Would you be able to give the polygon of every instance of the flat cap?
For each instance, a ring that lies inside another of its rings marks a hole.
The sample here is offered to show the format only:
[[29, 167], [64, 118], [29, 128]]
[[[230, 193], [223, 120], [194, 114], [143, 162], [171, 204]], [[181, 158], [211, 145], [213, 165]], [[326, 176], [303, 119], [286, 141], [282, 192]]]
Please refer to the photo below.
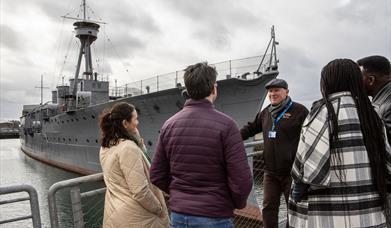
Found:
[[265, 86], [266, 89], [273, 88], [273, 87], [276, 88], [281, 88], [288, 89], [288, 85], [286, 81], [282, 79], [276, 79], [278, 78], [274, 79], [267, 83]]

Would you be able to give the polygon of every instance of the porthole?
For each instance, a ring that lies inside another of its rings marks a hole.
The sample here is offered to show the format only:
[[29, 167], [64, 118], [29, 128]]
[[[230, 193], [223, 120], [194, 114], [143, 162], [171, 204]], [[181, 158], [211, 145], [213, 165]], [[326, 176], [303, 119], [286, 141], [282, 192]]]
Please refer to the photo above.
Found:
[[95, 140], [96, 143], [98, 143], [98, 140]]
[[86, 139], [86, 142], [89, 143], [90, 142], [89, 139]]
[[86, 117], [83, 116], [83, 119], [86, 120]]
[[92, 117], [90, 118], [95, 119], [95, 116], [93, 115], [90, 116]]

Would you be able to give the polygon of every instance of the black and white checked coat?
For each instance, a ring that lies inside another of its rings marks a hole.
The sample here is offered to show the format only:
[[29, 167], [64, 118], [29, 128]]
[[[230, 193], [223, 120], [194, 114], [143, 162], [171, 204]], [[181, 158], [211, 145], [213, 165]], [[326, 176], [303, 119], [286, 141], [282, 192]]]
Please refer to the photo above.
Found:
[[[326, 228], [353, 227], [386, 227], [384, 214], [381, 205], [380, 198], [373, 185], [369, 160], [365, 146], [355, 103], [349, 92], [334, 93], [329, 97], [338, 116], [339, 136], [340, 141], [337, 146], [342, 150], [342, 165], [336, 166], [334, 156], [330, 155], [329, 134], [329, 124], [327, 120], [327, 109], [324, 104], [317, 113], [308, 116], [303, 125], [298, 149], [292, 171], [293, 180], [310, 185], [308, 196], [296, 203], [290, 198], [288, 207], [289, 221], [290, 227], [322, 227]], [[385, 175], [391, 176], [391, 153], [388, 149], [387, 171]], [[338, 178], [339, 170], [344, 170], [347, 179], [342, 183]]]

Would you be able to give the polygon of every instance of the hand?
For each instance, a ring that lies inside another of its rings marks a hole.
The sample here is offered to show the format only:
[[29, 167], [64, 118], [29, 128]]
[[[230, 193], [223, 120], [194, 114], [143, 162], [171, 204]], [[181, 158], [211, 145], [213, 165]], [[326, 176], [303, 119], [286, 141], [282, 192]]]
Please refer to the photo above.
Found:
[[294, 202], [300, 202], [303, 198], [303, 196], [307, 195], [308, 191], [309, 185], [302, 183], [294, 181], [291, 195]]
[[140, 134], [138, 130], [138, 128], [134, 128], [132, 131], [133, 134], [138, 137], [141, 138]]

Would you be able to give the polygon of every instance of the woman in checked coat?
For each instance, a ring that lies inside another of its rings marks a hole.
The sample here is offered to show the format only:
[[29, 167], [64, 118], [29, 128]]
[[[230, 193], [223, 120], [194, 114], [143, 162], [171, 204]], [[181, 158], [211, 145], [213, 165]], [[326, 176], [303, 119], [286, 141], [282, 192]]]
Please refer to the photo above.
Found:
[[346, 59], [333, 60], [323, 68], [321, 75], [321, 90], [323, 99], [315, 102], [308, 117], [304, 122], [295, 161], [292, 169], [293, 183], [288, 208], [290, 227], [323, 227], [327, 228], [340, 227], [386, 227], [386, 219], [391, 221], [390, 205], [387, 204], [387, 185], [391, 183], [391, 154], [382, 122], [374, 110], [366, 94], [360, 69], [354, 61]]

